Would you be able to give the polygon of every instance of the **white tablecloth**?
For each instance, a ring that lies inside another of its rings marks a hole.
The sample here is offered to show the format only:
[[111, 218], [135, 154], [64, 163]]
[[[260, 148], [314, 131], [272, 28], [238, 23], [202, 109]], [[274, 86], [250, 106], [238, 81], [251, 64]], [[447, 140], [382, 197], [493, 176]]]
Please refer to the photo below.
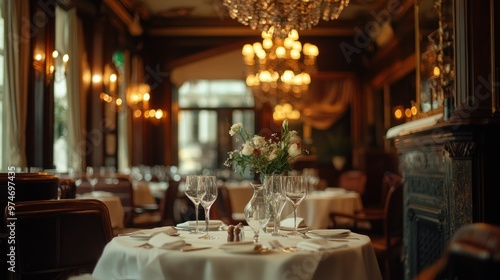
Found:
[[123, 206], [119, 197], [107, 192], [103, 192], [95, 191], [97, 192], [80, 194], [75, 198], [82, 199], [96, 199], [101, 201], [105, 204], [108, 209], [110, 217], [112, 228], [124, 228], [124, 210]]
[[[132, 238], [127, 236], [115, 237], [106, 247], [93, 272], [93, 277], [103, 280], [122, 279], [145, 279], [149, 280], [160, 279], [224, 279], [245, 280], [268, 279], [307, 279], [380, 280], [381, 276], [374, 251], [368, 237], [363, 235], [352, 234], [356, 239], [346, 239], [347, 247], [327, 251], [313, 252], [300, 251], [291, 253], [285, 253], [274, 250], [266, 254], [239, 254], [226, 252], [219, 249], [220, 245], [226, 242], [227, 233], [223, 231], [210, 232], [219, 239], [211, 240], [200, 240], [197, 235], [190, 234], [185, 231], [181, 231], [179, 236], [194, 246], [210, 246], [210, 249], [186, 252], [153, 248], [148, 249], [137, 247], [147, 241]], [[278, 237], [285, 246], [292, 246], [305, 239], [298, 237]], [[261, 243], [267, 247], [269, 239], [278, 239], [270, 235], [261, 233]], [[246, 240], [252, 240], [253, 233], [246, 228], [245, 232]]]
[[[342, 212], [352, 214], [356, 211], [362, 210], [363, 207], [361, 199], [359, 194], [354, 192], [346, 192], [342, 190], [336, 190], [332, 191], [315, 191], [307, 194], [306, 198], [298, 205], [298, 216], [303, 218], [306, 225], [311, 229], [323, 229], [328, 227], [329, 223], [329, 213], [332, 211]], [[282, 218], [287, 217], [293, 217], [293, 208], [290, 202], [287, 203], [282, 213]]]

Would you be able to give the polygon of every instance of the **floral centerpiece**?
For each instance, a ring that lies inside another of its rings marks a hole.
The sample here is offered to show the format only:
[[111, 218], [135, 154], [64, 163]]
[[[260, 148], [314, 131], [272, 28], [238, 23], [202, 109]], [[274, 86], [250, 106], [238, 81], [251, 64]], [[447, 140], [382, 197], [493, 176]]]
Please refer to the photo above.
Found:
[[291, 163], [299, 156], [303, 153], [307, 153], [307, 151], [301, 149], [301, 145], [298, 140], [298, 133], [294, 130], [289, 130], [288, 122], [286, 119], [282, 124], [282, 132], [279, 137], [277, 133], [273, 133], [269, 139], [258, 135], [251, 135], [248, 131], [244, 129], [242, 123], [233, 124], [229, 132], [231, 136], [239, 136], [236, 141], [242, 141], [241, 148], [228, 152], [228, 157], [224, 164], [229, 167], [234, 165], [235, 171], [242, 175], [248, 168], [250, 172], [258, 173], [262, 180], [264, 175], [276, 174], [280, 174], [291, 170]]

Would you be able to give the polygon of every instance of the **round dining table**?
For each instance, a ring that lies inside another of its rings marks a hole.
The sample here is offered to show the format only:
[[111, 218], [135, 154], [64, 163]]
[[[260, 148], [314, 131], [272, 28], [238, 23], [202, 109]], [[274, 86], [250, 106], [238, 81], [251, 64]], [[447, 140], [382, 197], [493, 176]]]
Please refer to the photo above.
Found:
[[[160, 247], [146, 246], [149, 239], [129, 236], [119, 236], [114, 238], [105, 248], [93, 272], [92, 276], [97, 279], [107, 280], [118, 279], [146, 279], [150, 280], [159, 279], [165, 280], [172, 279], [226, 279], [230, 280], [281, 279], [305, 279], [378, 280], [382, 279], [375, 254], [368, 236], [352, 233], [346, 237], [333, 238], [326, 242], [333, 247], [326, 250], [298, 250], [291, 252], [284, 252], [278, 249], [270, 249], [269, 240], [279, 240], [284, 247], [295, 247], [310, 240], [300, 236], [275, 236], [260, 232], [260, 243], [265, 250], [228, 250], [222, 249], [232, 246], [240, 246], [237, 242], [227, 243], [227, 230], [209, 231], [217, 239], [207, 240], [199, 239], [197, 234], [191, 234], [187, 231], [179, 231], [180, 235], [172, 238], [177, 242], [181, 241], [192, 245], [188, 247], [196, 250], [165, 249]], [[244, 230], [245, 240], [242, 244], [248, 243], [252, 244], [253, 232], [245, 226]]]
[[105, 204], [108, 209], [112, 228], [124, 228], [124, 220], [125, 212], [123, 206], [119, 197], [113, 194], [108, 192], [99, 191], [95, 191], [90, 193], [77, 194], [76, 197], [78, 199], [95, 199], [99, 200]]
[[[348, 214], [352, 214], [363, 209], [361, 198], [359, 193], [345, 190], [340, 188], [330, 188], [324, 191], [313, 191], [307, 194], [304, 200], [297, 206], [297, 216], [302, 218], [305, 224], [311, 229], [321, 229], [328, 228], [330, 221], [329, 213], [333, 211], [336, 212], [340, 212]], [[293, 208], [290, 202], [288, 202], [282, 212], [281, 218], [293, 217]]]

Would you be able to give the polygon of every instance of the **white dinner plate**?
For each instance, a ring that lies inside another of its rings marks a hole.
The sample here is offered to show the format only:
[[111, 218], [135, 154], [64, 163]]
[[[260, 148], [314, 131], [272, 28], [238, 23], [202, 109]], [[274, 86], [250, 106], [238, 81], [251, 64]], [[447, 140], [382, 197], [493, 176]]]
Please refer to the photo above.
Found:
[[309, 235], [316, 236], [326, 238], [337, 238], [346, 237], [352, 232], [348, 229], [326, 229], [322, 230], [311, 230], [306, 233]]
[[[299, 226], [297, 229], [297, 231], [305, 231], [310, 228], [307, 226]], [[280, 229], [281, 230], [288, 231], [292, 231], [295, 229], [292, 227], [285, 227], [281, 226]]]

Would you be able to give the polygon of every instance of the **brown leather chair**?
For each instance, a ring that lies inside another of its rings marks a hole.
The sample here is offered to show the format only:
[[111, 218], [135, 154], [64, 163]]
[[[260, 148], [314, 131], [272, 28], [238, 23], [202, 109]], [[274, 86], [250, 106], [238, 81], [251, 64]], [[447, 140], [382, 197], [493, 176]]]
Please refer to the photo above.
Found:
[[[67, 279], [69, 276], [92, 272], [105, 246], [113, 237], [108, 210], [104, 204], [97, 200], [63, 199], [65, 200], [49, 200], [20, 202], [15, 205], [15, 246], [16, 272], [9, 275], [11, 279]], [[6, 207], [5, 215], [7, 224], [11, 222], [7, 219], [12, 216]]]
[[449, 244], [440, 258], [434, 263], [420, 272], [415, 278], [415, 280], [435, 280], [454, 279], [459, 280], [464, 279], [500, 279], [500, 226], [483, 223], [474, 223], [462, 227], [454, 234]]
[[[375, 251], [381, 269], [385, 275], [385, 280], [399, 280], [402, 276], [402, 264], [401, 260], [403, 232], [403, 184], [400, 176], [393, 174], [386, 174], [386, 181], [388, 185], [385, 202], [383, 210], [366, 211], [353, 214], [338, 213], [334, 212], [330, 213], [330, 219], [333, 224], [338, 217], [347, 218], [352, 220], [353, 228], [354, 231], [364, 233], [370, 236], [372, 245]], [[369, 230], [361, 226], [367, 223], [373, 225], [382, 224], [382, 230], [370, 228]]]

